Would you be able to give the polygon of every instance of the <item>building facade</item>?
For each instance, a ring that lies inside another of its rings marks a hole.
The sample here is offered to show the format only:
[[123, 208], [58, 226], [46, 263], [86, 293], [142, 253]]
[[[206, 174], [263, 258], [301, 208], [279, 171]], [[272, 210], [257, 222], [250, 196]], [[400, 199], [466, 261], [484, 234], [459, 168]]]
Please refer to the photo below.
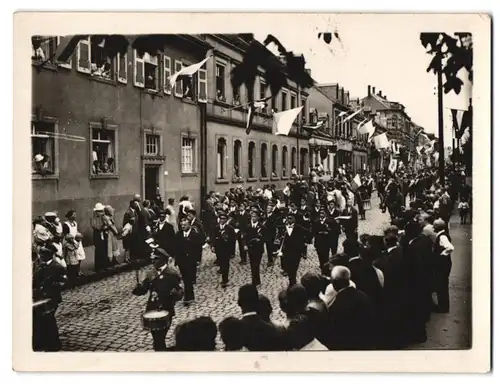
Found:
[[[283, 189], [291, 176], [292, 168], [296, 168], [298, 173], [307, 176], [310, 164], [308, 138], [306, 134], [301, 132], [299, 121], [308, 122], [308, 90], [299, 90], [296, 84], [288, 79], [288, 87], [281, 89], [279, 94], [268, 102], [265, 111], [255, 113], [250, 133], [246, 134], [245, 130], [248, 113], [248, 97], [246, 88], [233, 89], [231, 85], [231, 70], [243, 60], [243, 55], [248, 43], [235, 35], [206, 35], [207, 42], [214, 47], [214, 60], [209, 60], [206, 64], [208, 91], [207, 116], [207, 189], [223, 193], [237, 186], [260, 188], [266, 184], [275, 184], [277, 190]], [[303, 109], [288, 136], [277, 136], [272, 133], [273, 120], [272, 111], [283, 111], [303, 105]], [[254, 100], [272, 96], [266, 85], [263, 76], [261, 69], [253, 91]]]
[[[54, 57], [59, 37], [45, 38], [42, 48], [44, 54], [32, 56], [33, 71], [32, 122], [32, 156], [43, 155], [46, 160], [43, 170], [32, 167], [33, 216], [54, 210], [62, 216], [70, 209], [76, 210], [80, 229], [84, 236], [84, 244], [91, 243], [90, 219], [94, 205], [99, 202], [113, 206], [117, 222], [121, 224], [121, 219], [133, 195], [139, 193], [143, 198], [153, 199], [159, 195], [164, 202], [167, 198], [189, 195], [196, 205], [200, 200], [200, 179], [199, 174], [201, 153], [200, 132], [202, 125], [201, 111], [206, 103], [206, 76], [195, 77], [191, 80], [179, 81], [171, 88], [166, 78], [183, 66], [199, 61], [204, 57], [209, 46], [203, 39], [195, 36], [172, 35], [171, 44], [156, 55], [145, 54], [142, 58], [130, 47], [125, 55], [108, 59], [101, 48], [90, 39], [80, 41], [70, 60], [65, 63], [57, 63], [46, 58]], [[56, 134], [74, 135], [65, 138]]]

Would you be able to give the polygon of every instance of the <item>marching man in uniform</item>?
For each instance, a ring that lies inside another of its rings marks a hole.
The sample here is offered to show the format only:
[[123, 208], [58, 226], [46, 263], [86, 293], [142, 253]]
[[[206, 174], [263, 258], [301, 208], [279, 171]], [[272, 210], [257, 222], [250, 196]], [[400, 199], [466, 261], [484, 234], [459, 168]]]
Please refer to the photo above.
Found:
[[149, 329], [153, 338], [153, 347], [155, 351], [166, 351], [166, 343], [165, 338], [170, 326], [172, 319], [175, 314], [174, 308], [175, 302], [181, 299], [183, 295], [183, 291], [180, 285], [181, 278], [177, 272], [173, 267], [174, 261], [162, 248], [156, 248], [153, 253], [154, 265], [155, 270], [148, 273], [146, 278], [136, 286], [132, 293], [138, 296], [142, 296], [149, 292], [149, 297], [146, 306], [146, 311], [143, 316], [144, 326]]
[[227, 224], [228, 216], [226, 213], [222, 212], [219, 216], [219, 223], [214, 230], [214, 235], [212, 252], [215, 253], [219, 262], [222, 278], [221, 288], [226, 288], [229, 281], [229, 273], [230, 259], [234, 252], [235, 242], [236, 235], [234, 229], [231, 225]]
[[248, 225], [245, 240], [245, 246], [248, 251], [250, 262], [252, 280], [252, 284], [255, 286], [261, 285], [260, 272], [260, 266], [264, 250], [263, 226], [259, 219], [259, 215], [256, 211], [252, 211], [250, 215], [251, 215], [250, 223]]

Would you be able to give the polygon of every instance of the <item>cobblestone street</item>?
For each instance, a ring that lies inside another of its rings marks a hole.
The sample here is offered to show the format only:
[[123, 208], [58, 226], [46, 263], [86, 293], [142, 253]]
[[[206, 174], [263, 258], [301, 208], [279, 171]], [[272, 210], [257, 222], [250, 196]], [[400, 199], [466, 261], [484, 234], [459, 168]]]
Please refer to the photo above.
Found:
[[[131, 293], [136, 283], [135, 272], [127, 272], [67, 291], [63, 295], [63, 301], [57, 313], [57, 317], [64, 351], [141, 351], [152, 350], [152, 341], [150, 333], [141, 329], [141, 316], [144, 310], [147, 296], [137, 297]], [[198, 283], [195, 287], [196, 302], [187, 308], [180, 302], [176, 307], [176, 315], [167, 337], [167, 345], [173, 344], [173, 330], [180, 321], [198, 316], [211, 316], [217, 324], [227, 316], [240, 316], [241, 312], [237, 304], [237, 291], [240, 286], [251, 281], [249, 265], [240, 266], [238, 254], [231, 262], [230, 277], [231, 285], [226, 289], [219, 288], [219, 277], [214, 261], [215, 256], [206, 250], [199, 272]], [[259, 291], [270, 298], [274, 310], [272, 318], [277, 319], [284, 318], [284, 314], [280, 312], [277, 296], [280, 290], [287, 285], [288, 279], [282, 276], [278, 264], [269, 270], [266, 266], [267, 260], [264, 255], [261, 268], [262, 284]], [[367, 211], [367, 220], [359, 223], [359, 233], [379, 234], [389, 221], [389, 214], [382, 214], [378, 207], [378, 199], [374, 198], [372, 210]], [[307, 271], [315, 270], [319, 271], [317, 255], [313, 247], [309, 246], [307, 259], [300, 262], [299, 277]], [[440, 340], [433, 340], [427, 347], [442, 347]], [[436, 326], [443, 327], [443, 321], [432, 320]], [[454, 295], [454, 302], [465, 302]], [[222, 347], [219, 338], [217, 347]]]

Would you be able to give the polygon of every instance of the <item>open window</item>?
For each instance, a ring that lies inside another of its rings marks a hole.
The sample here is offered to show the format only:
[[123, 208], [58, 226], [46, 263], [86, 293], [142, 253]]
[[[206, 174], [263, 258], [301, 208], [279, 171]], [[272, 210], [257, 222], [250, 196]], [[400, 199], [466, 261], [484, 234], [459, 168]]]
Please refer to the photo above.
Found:
[[55, 174], [55, 160], [56, 162], [55, 139], [56, 133], [55, 124], [41, 121], [31, 122], [32, 167], [32, 174], [43, 175], [51, 175]]
[[117, 133], [116, 129], [110, 127], [97, 124], [91, 124], [91, 176], [104, 175], [117, 175], [117, 161], [116, 157], [117, 153], [117, 139], [116, 135]]
[[77, 70], [82, 73], [86, 73], [98, 78], [112, 80], [114, 73], [113, 63], [112, 59], [108, 57], [102, 45], [93, 41], [90, 37], [79, 41], [77, 48]]

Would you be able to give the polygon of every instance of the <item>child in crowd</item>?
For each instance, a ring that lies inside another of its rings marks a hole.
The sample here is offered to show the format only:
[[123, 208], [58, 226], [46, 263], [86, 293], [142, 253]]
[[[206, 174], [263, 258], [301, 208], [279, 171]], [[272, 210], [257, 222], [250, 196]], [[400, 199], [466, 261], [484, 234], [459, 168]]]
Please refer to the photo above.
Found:
[[459, 202], [458, 208], [460, 216], [460, 223], [462, 224], [466, 224], [469, 211], [469, 205], [465, 198], [462, 198], [460, 204]]

